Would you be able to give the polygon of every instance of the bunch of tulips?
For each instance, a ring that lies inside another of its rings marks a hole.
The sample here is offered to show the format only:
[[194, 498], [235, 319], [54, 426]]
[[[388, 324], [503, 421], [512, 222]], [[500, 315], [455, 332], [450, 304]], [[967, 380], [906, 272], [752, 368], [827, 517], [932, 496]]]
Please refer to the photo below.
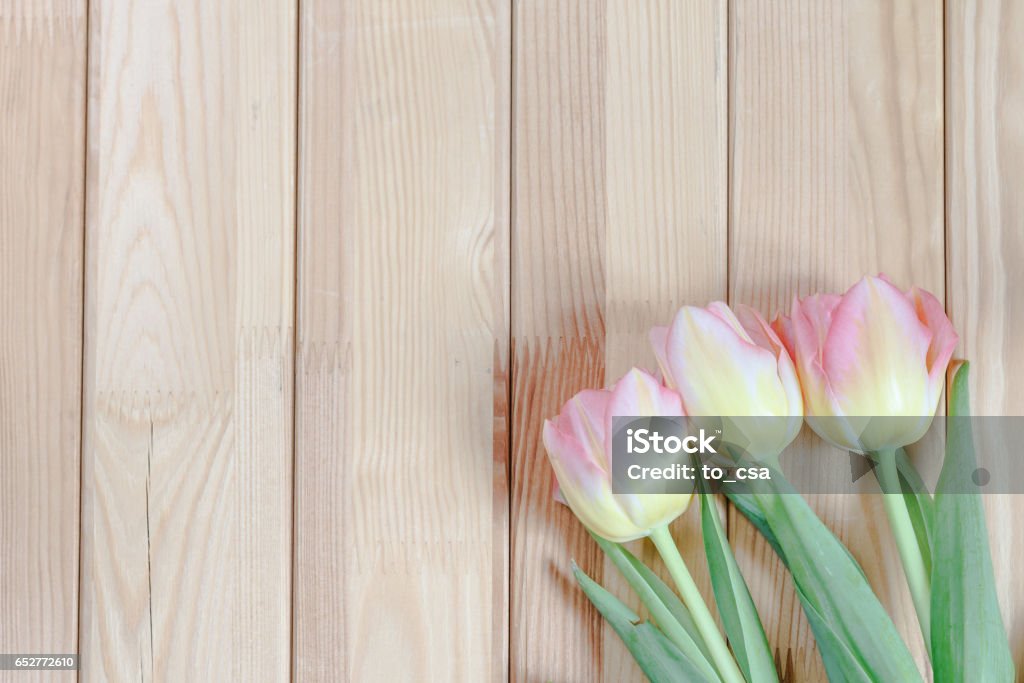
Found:
[[[1009, 683], [1014, 680], [1013, 663], [997, 599], [980, 495], [954, 491], [952, 482], [972, 470], [975, 459], [969, 421], [948, 420], [942, 473], [933, 494], [910, 485], [919, 480], [902, 448], [921, 439], [932, 423], [949, 373], [948, 411], [951, 417], [969, 415], [966, 363], [950, 362], [958, 337], [941, 304], [928, 292], [915, 288], [906, 293], [881, 276], [863, 278], [842, 295], [818, 294], [794, 301], [789, 315], [779, 315], [770, 325], [757, 310], [715, 302], [705, 308], [682, 307], [669, 327], [650, 330], [661, 379], [641, 369], [630, 370], [610, 388], [580, 391], [544, 426], [543, 440], [556, 477], [555, 497], [573, 511], [634, 590], [648, 617], [644, 618], [573, 565], [576, 580], [652, 681], [777, 682], [777, 669], [758, 614], [728, 542], [713, 495], [699, 482], [694, 493], [614, 494], [611, 464], [612, 420], [618, 416], [765, 416], [777, 419], [742, 422], [750, 452], [774, 472], [769, 482], [743, 491], [723, 492], [765, 537], [789, 571], [830, 681], [921, 682], [922, 674], [854, 557], [785, 480], [778, 457], [794, 441], [804, 421], [826, 442], [871, 458], [931, 665], [925, 667], [935, 681]], [[716, 623], [669, 533], [669, 524], [685, 512], [695, 497], [699, 502], [703, 543], [721, 627]], [[674, 591], [622, 544], [650, 537], [676, 586]]]

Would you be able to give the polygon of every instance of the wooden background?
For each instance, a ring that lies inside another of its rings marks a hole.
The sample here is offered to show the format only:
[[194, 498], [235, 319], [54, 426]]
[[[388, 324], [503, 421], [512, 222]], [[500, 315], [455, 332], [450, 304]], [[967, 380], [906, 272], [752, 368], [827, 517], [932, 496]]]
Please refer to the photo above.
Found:
[[[81, 652], [85, 681], [627, 681], [640, 674], [567, 577], [570, 557], [617, 590], [623, 587], [568, 511], [550, 501], [550, 471], [539, 438], [542, 421], [576, 390], [609, 382], [632, 364], [653, 365], [644, 332], [683, 304], [719, 299], [754, 304], [770, 315], [797, 294], [843, 289], [863, 274], [884, 271], [902, 285], [920, 284], [938, 293], [962, 334], [958, 354], [974, 359], [975, 410], [982, 414], [1022, 414], [1024, 369], [1024, 4], [1012, 0], [120, 0], [0, 0], [0, 652]], [[731, 511], [728, 528], [782, 667], [793, 681], [824, 680], [811, 635], [781, 566], [744, 520]], [[812, 504], [849, 545], [920, 658], [914, 616], [879, 504], [866, 496], [816, 496]], [[1019, 667], [1024, 665], [1024, 497], [988, 499], [999, 588]], [[704, 573], [692, 513], [676, 525], [695, 570]], [[76, 674], [0, 673], [0, 681], [73, 680]]]

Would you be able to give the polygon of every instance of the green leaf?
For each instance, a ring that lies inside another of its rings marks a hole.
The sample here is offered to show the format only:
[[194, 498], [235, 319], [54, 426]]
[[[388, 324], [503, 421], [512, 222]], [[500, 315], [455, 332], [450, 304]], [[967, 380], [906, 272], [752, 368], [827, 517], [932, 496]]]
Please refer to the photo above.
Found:
[[713, 679], [707, 678], [695, 668], [662, 632], [649, 622], [644, 622], [635, 627], [637, 637], [647, 650], [654, 653], [656, 661], [656, 665], [648, 670], [642, 669], [652, 683], [683, 681], [690, 683], [714, 683], [718, 681], [717, 677]]
[[[784, 565], [788, 565], [786, 558], [778, 541], [768, 522], [767, 518], [757, 503], [756, 497], [753, 493], [735, 491], [728, 487], [723, 487], [723, 492], [727, 498], [757, 529], [773, 549]], [[773, 477], [783, 483], [783, 487], [789, 487], [781, 472], [773, 469]], [[852, 563], [863, 573], [859, 565], [844, 545], [840, 544]], [[789, 495], [797, 495], [790, 490]]]
[[723, 491], [727, 498], [757, 529], [773, 549], [785, 565], [786, 559], [769, 525], [766, 517], [759, 507], [753, 494], [736, 490], [726, 486]]
[[712, 497], [704, 494], [698, 496], [701, 504], [702, 535], [717, 605], [728, 637], [737, 661], [747, 680], [753, 683], [778, 683], [778, 678], [774, 662], [761, 621], [752, 600], [746, 583], [734, 558]]
[[674, 617], [683, 627], [698, 646], [705, 659], [711, 661], [710, 651], [688, 609], [672, 588], [665, 583], [649, 568], [627, 550], [622, 548], [623, 553], [630, 563], [669, 609]]
[[873, 592], [860, 567], [845, 547], [819, 519], [803, 498], [794, 492], [781, 476], [774, 476], [772, 483], [775, 492], [757, 492], [755, 497], [767, 522], [783, 553], [797, 588], [804, 596], [804, 606], [809, 618], [817, 621], [823, 638], [818, 642], [824, 661], [842, 661], [859, 672], [851, 680], [890, 681], [908, 682], [921, 680], [913, 659], [890, 618]]
[[797, 587], [797, 594], [803, 606], [823, 660], [827, 675], [830, 681], [840, 681], [844, 683], [874, 683], [867, 675], [864, 667], [843, 640], [816, 609], [809, 599]]
[[934, 515], [932, 589], [932, 650], [935, 681], [984, 681], [994, 683], [1008, 683], [1014, 680], [1014, 665], [998, 604], [982, 499], [977, 493], [964, 493], [976, 466], [971, 426], [969, 416], [968, 366], [965, 362], [955, 374], [951, 387], [946, 439], [946, 454], [936, 491]]
[[689, 659], [709, 680], [718, 681], [719, 677], [702, 638], [699, 634], [688, 610], [670, 588], [666, 585], [648, 568], [621, 545], [609, 541], [591, 532], [593, 538], [621, 573], [645, 606], [660, 629]]
[[583, 572], [574, 562], [572, 566], [573, 574], [586, 595], [621, 639], [651, 683], [716, 683], [717, 679], [710, 679], [700, 672], [668, 638], [650, 623], [640, 623], [640, 618], [625, 605]]

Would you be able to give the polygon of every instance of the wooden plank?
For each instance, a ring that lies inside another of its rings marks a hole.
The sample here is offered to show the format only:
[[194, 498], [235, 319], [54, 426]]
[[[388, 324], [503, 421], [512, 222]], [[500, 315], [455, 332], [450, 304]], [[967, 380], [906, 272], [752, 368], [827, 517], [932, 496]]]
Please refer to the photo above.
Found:
[[287, 680], [290, 666], [292, 355], [297, 20], [293, 1], [191, 3], [100, 0], [91, 4], [90, 65], [83, 487], [82, 650], [84, 676], [99, 680]]
[[[551, 471], [540, 438], [542, 425], [576, 390], [610, 384], [633, 365], [655, 368], [646, 333], [653, 324], [667, 324], [678, 305], [725, 297], [726, 131], [725, 104], [725, 3], [684, 4], [667, 1], [644, 3], [611, 0], [591, 3], [557, 2], [516, 5], [513, 267], [513, 534], [512, 673], [515, 680], [641, 680], [640, 672], [613, 632], [604, 627], [568, 574], [570, 557], [623, 598], [629, 591], [568, 510], [550, 500]], [[695, 572], [708, 587], [700, 546], [692, 543], [698, 517], [692, 514], [677, 524], [676, 532]], [[648, 543], [632, 546], [656, 565]]]
[[[1018, 47], [1024, 38], [1024, 6], [1009, 0], [980, 3], [955, 0], [946, 4], [947, 241], [949, 309], [962, 340], [956, 355], [971, 359], [972, 408], [977, 415], [1024, 415], [1024, 397], [1017, 387], [1024, 378], [1024, 351], [1019, 343], [1024, 330], [1024, 305], [1019, 297], [1024, 290], [1024, 276], [1019, 265], [1024, 257], [1024, 201], [1019, 190], [1024, 176], [1024, 129], [1021, 125], [1021, 106], [1024, 101], [1024, 55]], [[1024, 557], [1019, 541], [1024, 530], [1024, 500], [1021, 496], [988, 495], [985, 501], [999, 596], [1018, 671], [1024, 670], [1024, 586], [1018, 572]]]
[[[788, 308], [793, 294], [843, 290], [865, 273], [885, 272], [903, 287], [918, 284], [942, 296], [944, 288], [942, 81], [942, 3], [935, 0], [854, 2], [743, 0], [730, 9], [730, 300], [752, 304], [766, 313]], [[810, 496], [822, 519], [847, 543], [924, 667], [923, 646], [881, 503], [873, 496]], [[813, 639], [782, 566], [748, 524], [734, 510], [731, 535], [770, 639], [795, 680], [824, 680], [824, 672], [812, 645]], [[810, 439], [797, 444], [815, 448]]]
[[[0, 638], [0, 653], [77, 653], [80, 453], [81, 340], [83, 256], [86, 20], [84, 0], [59, 2], [0, 0], [0, 191], [0, 396]], [[76, 673], [0, 672], [0, 681], [76, 680]]]
[[[689, 3], [666, 0], [639, 3], [632, 0], [609, 0], [607, 8], [605, 192], [607, 219], [605, 238], [606, 305], [605, 384], [613, 383], [634, 365], [658, 371], [647, 334], [653, 325], [668, 325], [681, 304], [701, 305], [727, 297], [727, 136], [726, 1]], [[713, 596], [701, 541], [699, 506], [695, 505], [673, 525], [673, 534], [694, 577], [713, 610]], [[614, 631], [604, 628], [603, 679], [609, 683], [645, 679]], [[606, 559], [604, 585], [640, 608], [626, 583]], [[632, 550], [670, 580], [652, 544], [645, 542], [632, 543]]]
[[605, 2], [533, 1], [514, 4], [513, 86], [512, 363], [511, 455], [512, 476], [510, 673], [512, 681], [602, 680], [603, 629], [600, 618], [577, 588], [569, 570], [571, 558], [598, 582], [604, 580], [601, 554], [569, 511], [551, 499], [552, 473], [541, 443], [542, 424], [577, 390], [604, 384], [605, 288], [603, 261], [606, 219], [603, 110], [605, 94]]
[[375, 0], [312, 0], [303, 4], [301, 51], [301, 167], [296, 486], [295, 678], [300, 681], [480, 680], [505, 678], [507, 503], [505, 438], [508, 274], [510, 3], [464, 0], [380, 3]]

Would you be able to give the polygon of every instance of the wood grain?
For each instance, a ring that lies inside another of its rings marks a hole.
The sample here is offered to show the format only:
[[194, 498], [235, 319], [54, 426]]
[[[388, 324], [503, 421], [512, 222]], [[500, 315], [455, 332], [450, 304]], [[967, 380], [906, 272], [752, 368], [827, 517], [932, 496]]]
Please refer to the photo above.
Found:
[[[731, 301], [752, 304], [768, 314], [789, 306], [791, 297], [821, 290], [841, 292], [864, 274], [884, 272], [902, 286], [921, 285], [942, 297], [944, 286], [943, 218], [942, 5], [935, 0], [851, 2], [812, 0], [788, 3], [745, 0], [733, 3], [730, 13], [730, 201], [729, 264]], [[822, 519], [847, 543], [924, 668], [923, 647], [885, 516], [877, 496], [810, 496]], [[787, 574], [754, 530], [733, 510], [731, 536], [766, 626], [769, 639], [797, 681], [824, 680], [824, 672]], [[812, 440], [802, 440], [797, 447], [814, 447]]]
[[[550, 501], [551, 473], [540, 439], [543, 420], [557, 413], [562, 403], [581, 388], [609, 385], [633, 365], [655, 368], [646, 333], [653, 324], [667, 324], [678, 306], [725, 297], [726, 133], [725, 100], [725, 3], [707, 3], [691, 7], [672, 2], [610, 2], [523, 2], [516, 10], [513, 268], [513, 508], [512, 673], [514, 680], [640, 680], [642, 675], [616, 635], [600, 622], [568, 573], [570, 558], [628, 602], [635, 602], [621, 578], [603, 559], [570, 511]], [[693, 533], [698, 517], [691, 514], [675, 526], [693, 570], [707, 589], [707, 573]], [[637, 543], [632, 548], [655, 563], [649, 544]]]
[[[629, 0], [609, 0], [607, 6], [605, 198], [607, 217], [605, 240], [606, 303], [605, 385], [613, 383], [634, 365], [658, 371], [647, 335], [652, 326], [669, 324], [678, 308], [684, 304], [699, 305], [726, 298], [727, 136], [726, 2], [680, 3], [673, 0], [639, 3]], [[701, 540], [699, 505], [695, 505], [673, 525], [673, 534], [709, 605], [714, 603]], [[606, 626], [602, 676], [607, 683], [645, 679], [613, 630]], [[637, 609], [641, 607], [620, 575], [606, 559], [603, 584]], [[632, 550], [670, 581], [651, 543], [634, 543]]]
[[[798, 294], [843, 290], [863, 274], [879, 272], [944, 296], [971, 367], [975, 413], [1022, 415], [1024, 321], [1024, 200], [1019, 189], [1024, 172], [1024, 9], [1012, 0], [711, 0], [390, 0], [0, 0], [0, 607], [0, 652], [82, 652], [82, 680], [631, 681], [642, 677], [623, 646], [592, 609], [568, 573], [570, 559], [636, 607], [625, 586], [569, 511], [550, 499], [551, 472], [540, 439], [542, 425], [576, 390], [610, 384], [632, 365], [653, 368], [646, 329], [669, 321], [678, 306], [723, 298], [774, 314]], [[788, 681], [821, 681], [825, 675], [787, 574], [745, 519], [730, 510], [729, 533]], [[881, 504], [872, 496], [811, 496], [813, 505], [856, 555], [926, 671], [917, 625]], [[1018, 666], [1024, 670], [1021, 495], [986, 497], [998, 589]], [[674, 528], [704, 593], [710, 594], [693, 509]], [[0, 672], [0, 681], [54, 681], [55, 675]], [[659, 565], [647, 542], [632, 549]]]
[[[82, 285], [83, 267], [85, 64], [86, 53], [85, 2], [27, 2], [0, 0], [0, 183], [0, 373], [0, 653], [76, 653], [78, 633], [78, 583]], [[75, 672], [0, 672], [0, 681], [76, 680]]]
[[481, 3], [466, 0], [378, 2], [313, 0], [304, 4], [302, 29], [301, 166], [298, 375], [297, 379], [295, 677], [301, 681], [477, 680], [506, 678], [507, 456], [505, 450], [508, 258], [510, 7], [507, 2]]
[[597, 581], [604, 580], [601, 553], [569, 511], [551, 499], [552, 473], [540, 441], [543, 420], [557, 413], [562, 403], [581, 388], [604, 385], [605, 309], [604, 245], [606, 220], [605, 194], [604, 47], [606, 39], [604, 2], [532, 1], [516, 2], [514, 16], [512, 272], [512, 467], [510, 672], [512, 681], [602, 680], [603, 628], [599, 617], [576, 586], [569, 569], [572, 558]]
[[102, 0], [91, 5], [86, 300], [81, 643], [83, 676], [98, 680], [285, 680], [289, 677], [292, 427], [296, 15], [293, 2], [118, 2]]
[[[1019, 48], [1024, 36], [1024, 6], [1011, 1], [976, 3], [958, 0], [947, 3], [946, 32], [947, 88], [946, 92], [947, 152], [946, 205], [949, 309], [962, 341], [956, 355], [970, 359], [972, 406], [975, 415], [1024, 415], [1024, 397], [1018, 387], [1024, 375], [1024, 353], [1020, 341], [1024, 332], [1024, 274], [1020, 266], [1024, 253], [1024, 201], [1019, 190], [1024, 179], [1024, 125], [1020, 114], [1024, 104], [1024, 55]], [[985, 502], [1000, 603], [1019, 672], [1024, 670], [1024, 586], [1019, 577], [1024, 552], [1020, 542], [1024, 529], [1024, 497], [1017, 495], [988, 495]]]

